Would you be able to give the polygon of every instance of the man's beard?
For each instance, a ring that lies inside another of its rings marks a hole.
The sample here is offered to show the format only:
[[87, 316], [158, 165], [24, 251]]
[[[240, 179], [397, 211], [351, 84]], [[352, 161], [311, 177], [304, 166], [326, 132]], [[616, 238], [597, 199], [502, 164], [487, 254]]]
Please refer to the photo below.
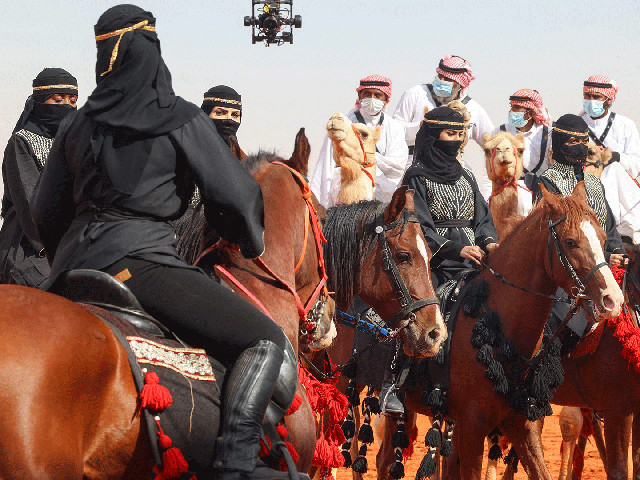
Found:
[[441, 97], [437, 95], [433, 95], [436, 100], [442, 105], [446, 105], [450, 102], [457, 99], [459, 94], [461, 90], [461, 86], [457, 84], [453, 84], [452, 91], [450, 95], [446, 97]]

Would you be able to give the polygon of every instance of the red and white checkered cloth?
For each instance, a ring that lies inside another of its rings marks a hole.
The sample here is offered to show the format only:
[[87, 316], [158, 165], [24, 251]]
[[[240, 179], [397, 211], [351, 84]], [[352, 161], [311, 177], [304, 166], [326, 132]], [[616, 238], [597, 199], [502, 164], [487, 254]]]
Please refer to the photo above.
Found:
[[392, 83], [390, 78], [379, 75], [370, 75], [361, 79], [358, 87], [356, 90], [358, 94], [364, 89], [377, 89], [381, 91], [387, 95], [387, 104], [391, 98], [392, 88]]
[[532, 110], [535, 124], [543, 125], [550, 125], [550, 118], [548, 110], [543, 106], [543, 99], [537, 91], [530, 89], [520, 89], [513, 94], [512, 97], [527, 97], [531, 99], [527, 101], [510, 99], [510, 105], [515, 106], [520, 106]]
[[471, 81], [475, 79], [472, 73], [472, 69], [469, 62], [461, 57], [450, 55], [446, 55], [441, 59], [441, 63], [446, 67], [466, 70], [465, 72], [457, 73], [448, 72], [442, 69], [438, 66], [436, 72], [451, 80], [455, 81], [461, 86], [463, 91], [466, 91]]
[[616, 96], [618, 92], [618, 86], [616, 81], [605, 75], [593, 75], [588, 78], [585, 82], [590, 82], [606, 84], [611, 84], [611, 88], [605, 88], [589, 86], [583, 86], [583, 93], [599, 93], [614, 101]]

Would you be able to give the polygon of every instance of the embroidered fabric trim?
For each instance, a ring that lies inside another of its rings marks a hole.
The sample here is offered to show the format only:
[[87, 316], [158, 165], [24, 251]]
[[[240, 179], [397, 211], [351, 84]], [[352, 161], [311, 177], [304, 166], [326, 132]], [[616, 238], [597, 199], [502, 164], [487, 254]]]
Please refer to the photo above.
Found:
[[21, 129], [15, 134], [26, 141], [32, 152], [35, 157], [37, 167], [39, 171], [42, 171], [53, 143], [54, 139], [45, 137], [34, 133], [24, 129]]
[[[606, 229], [607, 213], [603, 189], [599, 179], [591, 174], [585, 172], [584, 175], [585, 188], [587, 193], [587, 203], [594, 211], [599, 222], [604, 229]], [[574, 170], [573, 166], [561, 164], [556, 161], [542, 176], [549, 179], [559, 190], [563, 196], [570, 196], [578, 182]]]
[[553, 130], [562, 133], [578, 137], [587, 137], [589, 136], [588, 132], [576, 132], [564, 130], [553, 126]]
[[78, 86], [77, 85], [65, 84], [61, 84], [57, 85], [47, 85], [43, 86], [33, 87], [33, 90], [36, 91], [54, 89], [69, 89], [78, 90]]
[[139, 363], [150, 364], [167, 368], [183, 375], [197, 380], [216, 381], [214, 373], [205, 351], [201, 349], [183, 348], [178, 348], [166, 346], [141, 337], [127, 336], [127, 340]]
[[442, 121], [430, 119], [425, 119], [424, 122], [428, 123], [439, 124], [448, 125], [459, 126], [463, 126], [464, 128], [464, 122], [443, 121]]
[[[457, 181], [452, 184], [444, 184], [425, 179], [427, 190], [427, 196], [426, 200], [434, 220], [449, 219], [473, 220], [474, 215], [475, 199], [473, 190], [467, 179], [462, 175]], [[475, 236], [472, 228], [466, 227], [461, 228], [468, 240], [470, 245], [475, 245]], [[449, 228], [435, 228], [438, 234], [447, 238], [449, 237]]]
[[242, 102], [240, 101], [230, 99], [226, 99], [214, 97], [206, 97], [202, 100], [204, 101], [217, 102], [221, 102], [236, 105], [242, 105]]

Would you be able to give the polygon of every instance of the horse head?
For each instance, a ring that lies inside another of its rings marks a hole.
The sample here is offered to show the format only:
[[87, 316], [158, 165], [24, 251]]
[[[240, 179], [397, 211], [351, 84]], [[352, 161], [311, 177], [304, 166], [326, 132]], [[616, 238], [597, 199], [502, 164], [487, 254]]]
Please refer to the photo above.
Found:
[[484, 143], [483, 148], [485, 153], [486, 167], [489, 178], [494, 183], [494, 188], [505, 183], [516, 182], [521, 177], [523, 170], [524, 137], [520, 134], [515, 136], [507, 132], [500, 132], [492, 137], [488, 134], [484, 134]]
[[413, 192], [403, 187], [395, 192], [390, 204], [386, 205], [373, 201], [337, 206], [329, 210], [325, 230], [328, 240], [325, 257], [332, 289], [336, 291], [336, 304], [341, 310], [350, 304], [355, 293], [374, 309], [393, 331], [399, 335], [403, 341], [405, 352], [409, 355], [420, 357], [435, 355], [447, 337], [447, 333], [431, 281], [429, 266], [431, 254], [414, 213]]
[[603, 248], [606, 236], [592, 209], [588, 205], [584, 182], [579, 182], [574, 189], [572, 195], [564, 197], [549, 193], [544, 186], [541, 186], [543, 199], [539, 207], [546, 217], [549, 230], [548, 253], [545, 258], [545, 267], [549, 276], [571, 296], [584, 295], [591, 299], [600, 318], [613, 318], [620, 314], [623, 299], [623, 295], [605, 259]]

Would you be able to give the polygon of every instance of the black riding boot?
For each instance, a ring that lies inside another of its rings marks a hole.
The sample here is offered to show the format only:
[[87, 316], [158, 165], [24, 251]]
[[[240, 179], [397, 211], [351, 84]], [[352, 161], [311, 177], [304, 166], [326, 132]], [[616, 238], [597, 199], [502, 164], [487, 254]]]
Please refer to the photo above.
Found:
[[392, 365], [388, 365], [385, 371], [383, 381], [380, 392], [379, 399], [381, 413], [385, 415], [396, 416], [403, 415], [405, 411], [403, 402], [401, 397], [405, 394], [398, 388], [402, 386], [399, 381], [405, 367], [404, 363], [405, 359], [403, 352], [399, 349], [396, 354], [395, 362], [395, 368], [392, 368]]
[[269, 340], [262, 340], [255, 346], [244, 351], [237, 360], [229, 377], [225, 390], [222, 414], [221, 436], [217, 438], [215, 467], [217, 480], [246, 480], [250, 479], [267, 480], [282, 480], [289, 479], [289, 474], [268, 468], [263, 462], [258, 461], [259, 444], [265, 412], [273, 394], [283, 360], [283, 350]]

